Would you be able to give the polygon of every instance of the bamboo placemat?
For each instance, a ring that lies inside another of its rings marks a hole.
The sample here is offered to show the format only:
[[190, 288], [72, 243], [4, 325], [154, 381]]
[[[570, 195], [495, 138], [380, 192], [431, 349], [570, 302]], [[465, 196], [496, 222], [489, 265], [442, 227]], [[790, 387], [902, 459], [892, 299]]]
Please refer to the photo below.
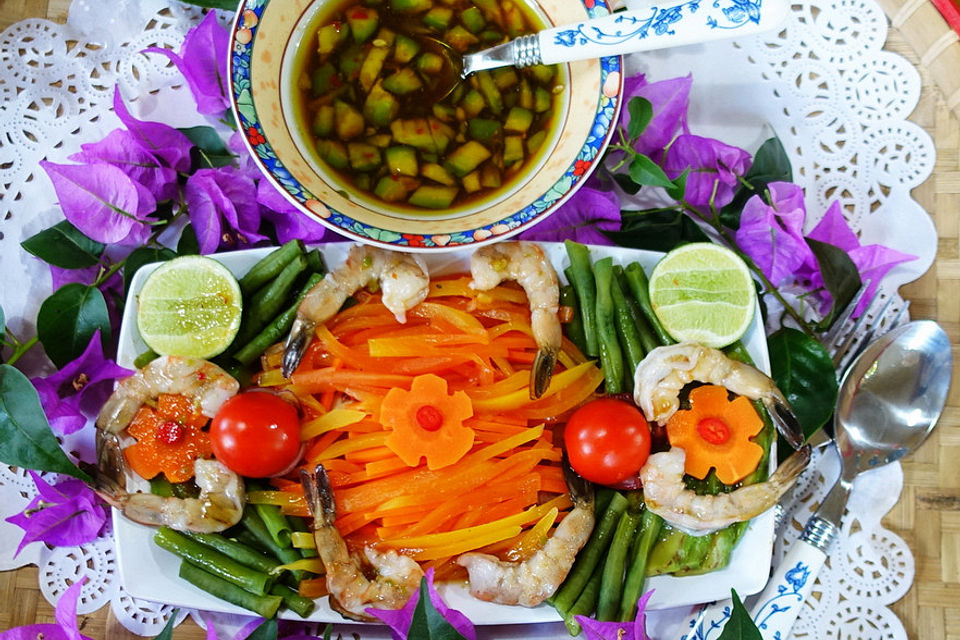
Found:
[[[932, 177], [914, 191], [914, 197], [932, 216], [940, 236], [936, 263], [927, 274], [901, 291], [911, 302], [912, 317], [936, 319], [945, 328], [955, 346], [960, 338], [960, 119], [960, 41], [928, 0], [878, 0], [892, 24], [886, 48], [907, 58], [919, 69], [923, 83], [921, 101], [910, 119], [925, 129], [934, 140], [938, 157]], [[960, 457], [960, 384], [954, 384], [946, 412], [936, 432], [918, 452], [904, 462], [905, 484], [901, 500], [885, 520], [885, 526], [902, 536], [913, 550], [917, 572], [911, 590], [893, 608], [905, 626], [909, 638], [923, 640], [960, 640], [960, 468], [956, 462]], [[0, 573], [0, 630], [36, 622], [54, 622], [53, 609], [38, 591], [37, 568], [29, 567]], [[64, 23], [70, 0], [0, 0], [0, 30], [27, 17], [43, 17]], [[99, 640], [132, 640], [136, 638], [120, 625], [106, 606], [94, 614], [81, 617], [81, 633]], [[176, 629], [177, 640], [203, 640], [206, 634], [189, 620]]]

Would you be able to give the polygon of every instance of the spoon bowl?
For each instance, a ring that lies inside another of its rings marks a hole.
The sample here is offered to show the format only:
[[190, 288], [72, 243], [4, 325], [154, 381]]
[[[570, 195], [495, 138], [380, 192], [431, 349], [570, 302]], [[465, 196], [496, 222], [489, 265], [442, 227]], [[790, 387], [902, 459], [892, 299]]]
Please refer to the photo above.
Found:
[[944, 407], [951, 380], [951, 350], [948, 337], [941, 327], [932, 321], [913, 321], [889, 332], [868, 347], [846, 373], [841, 384], [841, 394], [835, 415], [835, 433], [838, 450], [845, 461], [844, 466], [852, 465], [851, 472], [856, 473], [878, 467], [900, 459], [916, 448], [929, 436]]

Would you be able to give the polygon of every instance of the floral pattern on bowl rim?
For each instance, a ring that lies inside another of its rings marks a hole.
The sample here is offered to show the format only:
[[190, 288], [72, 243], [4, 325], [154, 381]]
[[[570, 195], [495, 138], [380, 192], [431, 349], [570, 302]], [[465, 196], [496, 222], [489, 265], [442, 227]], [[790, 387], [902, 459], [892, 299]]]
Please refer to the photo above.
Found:
[[[588, 177], [613, 135], [621, 106], [622, 86], [622, 58], [618, 56], [605, 57], [597, 61], [600, 75], [596, 108], [582, 144], [573, 159], [555, 181], [530, 203], [489, 222], [471, 225], [472, 213], [453, 220], [463, 220], [469, 228], [407, 231], [385, 228], [362, 218], [365, 212], [360, 206], [352, 216], [344, 206], [333, 208], [324, 202], [325, 198], [315, 195], [280, 159], [255, 105], [251, 77], [252, 58], [262, 17], [271, 0], [244, 0], [238, 10], [232, 27], [228, 74], [230, 78], [232, 109], [241, 132], [255, 162], [267, 177], [299, 210], [312, 216], [339, 233], [358, 241], [408, 251], [447, 250], [465, 246], [479, 246], [514, 235], [550, 214], [565, 202]], [[579, 0], [587, 17], [601, 17], [609, 12], [604, 0]], [[423, 221], [396, 219], [419, 227], [441, 225], [449, 226], [449, 222], [425, 217]], [[504, 203], [498, 201], [491, 209]]]

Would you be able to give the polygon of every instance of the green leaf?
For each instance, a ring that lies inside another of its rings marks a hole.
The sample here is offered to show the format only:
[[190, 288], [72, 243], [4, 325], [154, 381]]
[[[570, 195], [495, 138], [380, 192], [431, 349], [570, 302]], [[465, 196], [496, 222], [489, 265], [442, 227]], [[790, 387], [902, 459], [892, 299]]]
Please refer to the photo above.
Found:
[[[820, 342], [801, 331], [791, 328], [782, 328], [767, 339], [771, 365], [771, 376], [785, 396], [799, 419], [805, 438], [808, 438], [828, 421], [833, 413], [838, 393], [838, 384], [831, 357], [827, 350]], [[788, 445], [780, 449], [787, 455], [793, 451]]]
[[422, 579], [420, 584], [419, 599], [415, 608], [408, 632], [408, 637], [420, 640], [465, 640], [463, 636], [443, 617], [431, 603], [427, 586], [426, 580]]
[[753, 188], [742, 187], [738, 189], [732, 201], [722, 209], [720, 218], [723, 225], [732, 229], [738, 229], [740, 224], [740, 216], [743, 208], [747, 201], [755, 195], [764, 196], [768, 184], [772, 182], [793, 182], [793, 176], [791, 163], [780, 141], [776, 136], [765, 141], [759, 148], [754, 156], [751, 166], [744, 177], [745, 181], [750, 184]]
[[733, 600], [731, 616], [725, 625], [723, 630], [716, 640], [763, 640], [763, 636], [759, 631], [735, 590], [731, 589], [732, 598]]
[[237, 8], [237, 2], [234, 0], [181, 0], [186, 4], [207, 8], [219, 9], [234, 12]]
[[156, 640], [173, 640], [173, 632], [176, 625], [176, 620], [178, 615], [179, 609], [174, 609], [171, 614], [166, 624], [160, 634], [153, 639]]
[[131, 283], [136, 272], [143, 266], [150, 263], [167, 261], [177, 256], [177, 254], [171, 250], [164, 247], [155, 248], [149, 247], [139, 247], [131, 252], [127, 257], [124, 264], [124, 293], [125, 297], [129, 293]]
[[247, 640], [277, 640], [278, 636], [278, 623], [276, 618], [265, 619], [247, 638]]
[[666, 188], [667, 195], [674, 200], [678, 201], [682, 200], [685, 194], [686, 183], [691, 169], [688, 167], [676, 178], [672, 182], [672, 186]]
[[177, 254], [182, 256], [185, 255], [200, 255], [200, 250], [199, 245], [195, 231], [192, 225], [188, 223], [183, 230], [177, 246]]
[[78, 283], [69, 283], [56, 291], [41, 304], [37, 318], [37, 335], [47, 355], [59, 369], [82, 354], [97, 329], [101, 330], [101, 340], [105, 346], [111, 337], [111, 329], [106, 301], [99, 289]]
[[805, 238], [817, 261], [826, 287], [830, 293], [834, 303], [830, 311], [817, 327], [822, 330], [828, 329], [839, 314], [852, 300], [862, 284], [858, 269], [846, 252], [833, 245], [812, 239]]
[[640, 96], [637, 96], [630, 99], [628, 103], [628, 110], [630, 117], [627, 134], [630, 141], [634, 140], [640, 136], [649, 124], [653, 116], [653, 108], [650, 101]]
[[66, 219], [57, 224], [34, 235], [20, 243], [26, 251], [52, 265], [66, 269], [78, 269], [96, 265], [106, 246], [89, 238]]
[[236, 157], [229, 150], [218, 132], [210, 126], [196, 126], [178, 129], [185, 134], [195, 146], [191, 151], [193, 166], [197, 168], [215, 168], [230, 165]]
[[10, 365], [0, 363], [0, 441], [4, 442], [0, 450], [0, 462], [22, 468], [66, 474], [87, 482], [93, 482], [90, 477], [69, 460], [62, 450], [47, 421], [36, 390], [24, 374]]
[[692, 242], [710, 241], [700, 227], [688, 216], [678, 211], [659, 211], [653, 212], [639, 211], [637, 212], [624, 212], [622, 226], [620, 232], [607, 232], [606, 235], [616, 244], [627, 247], [666, 252], [681, 244]]
[[629, 195], [635, 195], [640, 189], [642, 185], [635, 183], [627, 174], [619, 173], [612, 174], [615, 181], [622, 190]]
[[675, 186], [673, 182], [668, 178], [661, 167], [648, 157], [642, 154], [637, 154], [631, 162], [628, 169], [631, 179], [637, 184], [663, 187], [670, 188]]

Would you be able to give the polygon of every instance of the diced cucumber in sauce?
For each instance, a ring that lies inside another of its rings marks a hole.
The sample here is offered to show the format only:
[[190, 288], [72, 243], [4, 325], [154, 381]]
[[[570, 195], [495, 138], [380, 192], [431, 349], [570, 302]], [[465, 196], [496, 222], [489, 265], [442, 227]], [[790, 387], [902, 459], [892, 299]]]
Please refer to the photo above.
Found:
[[479, 43], [479, 39], [472, 33], [466, 29], [461, 25], [456, 25], [445, 33], [445, 41], [454, 49], [462, 53], [466, 52], [471, 46]]
[[387, 175], [380, 178], [374, 188], [374, 194], [386, 202], [401, 202], [407, 198], [411, 190], [417, 187], [417, 181], [404, 176]]
[[456, 178], [442, 166], [436, 163], [426, 163], [421, 168], [421, 175], [426, 178], [447, 186], [454, 186], [457, 182]]
[[415, 39], [402, 34], [398, 34], [395, 41], [394, 60], [399, 64], [407, 64], [419, 53], [420, 45]]
[[414, 70], [409, 67], [403, 67], [384, 79], [383, 83], [383, 87], [387, 90], [396, 95], [402, 96], [414, 92], [423, 87], [423, 82]]
[[312, 122], [312, 131], [315, 136], [322, 138], [328, 137], [333, 133], [334, 127], [334, 109], [333, 105], [321, 105], [318, 109]]
[[384, 155], [387, 167], [391, 174], [398, 175], [417, 176], [419, 172], [417, 154], [414, 148], [407, 146], [390, 146], [385, 151]]
[[379, 25], [379, 14], [376, 9], [360, 6], [353, 6], [346, 10], [346, 17], [355, 42], [361, 44], [367, 41], [376, 32]]
[[473, 34], [477, 34], [483, 30], [486, 25], [486, 21], [483, 16], [481, 11], [475, 6], [465, 9], [460, 15], [460, 20], [464, 27]]
[[339, 141], [328, 139], [324, 139], [317, 142], [317, 150], [320, 157], [332, 167], [339, 169], [346, 169], [349, 165], [349, 161], [346, 147]]
[[382, 83], [378, 83], [373, 86], [365, 101], [363, 112], [364, 117], [368, 122], [377, 127], [388, 127], [398, 113], [400, 105], [396, 97], [384, 88]]
[[514, 107], [510, 109], [504, 124], [504, 131], [508, 133], [519, 134], [525, 134], [533, 122], [534, 116], [533, 112], [527, 109], [520, 107]]
[[337, 136], [342, 140], [346, 141], [357, 137], [363, 133], [364, 129], [364, 120], [363, 115], [348, 103], [337, 99], [334, 103], [334, 119]]
[[508, 166], [524, 159], [524, 151], [523, 138], [519, 136], [506, 136], [504, 140], [503, 159], [504, 166]]
[[326, 60], [347, 38], [350, 32], [347, 24], [336, 22], [324, 26], [319, 29], [317, 33], [317, 52], [321, 61]]
[[492, 155], [489, 149], [477, 141], [471, 140], [456, 149], [448, 155], [445, 165], [453, 173], [457, 176], [461, 177], [474, 170], [484, 161], [488, 159]]
[[420, 185], [409, 198], [408, 203], [415, 206], [432, 209], [443, 209], [447, 208], [451, 205], [459, 190], [456, 186], [429, 185]]
[[502, 130], [500, 122], [492, 119], [478, 118], [473, 118], [468, 123], [468, 134], [473, 138], [483, 143], [489, 143], [499, 136]]
[[432, 0], [390, 0], [390, 4], [393, 10], [403, 13], [419, 13], [429, 10], [433, 5]]
[[366, 91], [370, 91], [379, 76], [385, 61], [390, 52], [390, 48], [386, 46], [373, 46], [368, 51], [359, 72], [359, 82], [362, 88]]
[[440, 31], [447, 29], [453, 19], [454, 13], [453, 9], [446, 7], [433, 7], [423, 16], [422, 21], [425, 25], [433, 29]]
[[351, 142], [347, 144], [347, 150], [350, 166], [355, 170], [364, 172], [373, 170], [380, 166], [382, 162], [380, 150], [376, 147], [366, 142]]

